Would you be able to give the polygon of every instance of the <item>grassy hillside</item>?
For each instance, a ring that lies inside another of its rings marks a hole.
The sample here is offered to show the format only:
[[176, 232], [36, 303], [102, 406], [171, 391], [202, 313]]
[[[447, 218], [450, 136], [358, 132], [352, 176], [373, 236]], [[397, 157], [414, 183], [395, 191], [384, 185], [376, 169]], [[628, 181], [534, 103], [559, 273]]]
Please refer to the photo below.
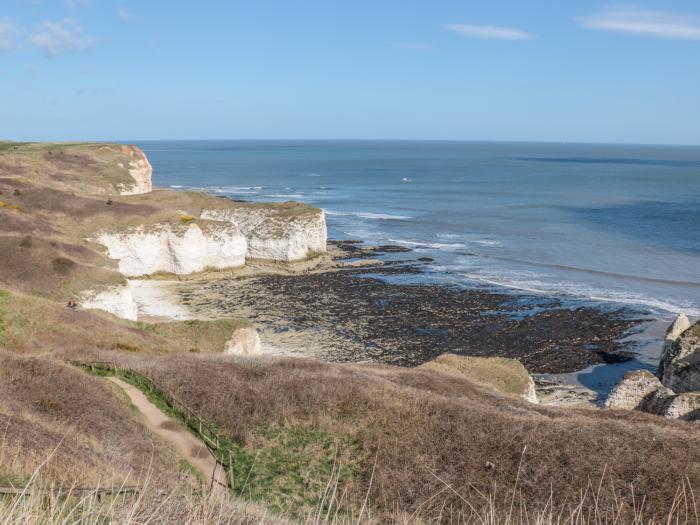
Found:
[[187, 472], [173, 477], [172, 473], [179, 472], [177, 460], [167, 449], [153, 448], [152, 438], [139, 424], [118, 392], [99, 379], [87, 376], [71, 366], [46, 356], [17, 356], [0, 350], [0, 426], [3, 435], [0, 450], [0, 486], [23, 486], [40, 467], [37, 483], [88, 486], [118, 484], [137, 484], [149, 476], [158, 484], [167, 487], [189, 478]]
[[[443, 358], [418, 369], [371, 365], [331, 364], [302, 359], [233, 357], [220, 354], [233, 331], [251, 324], [237, 319], [159, 323], [132, 323], [102, 312], [67, 308], [64, 302], [86, 289], [124, 283], [115, 265], [89, 237], [101, 229], [147, 228], [164, 221], [181, 228], [194, 221], [206, 228], [209, 222], [196, 219], [204, 208], [255, 208], [278, 220], [319, 213], [314, 207], [293, 203], [270, 205], [237, 203], [194, 192], [156, 191], [146, 195], [118, 196], [115, 189], [125, 182], [127, 157], [120, 145], [0, 143], [0, 431], [0, 485], [25, 485], [38, 470], [40, 485], [144, 483], [144, 497], [136, 501], [68, 498], [0, 498], [0, 520], [4, 523], [58, 523], [66, 509], [95, 523], [280, 523], [276, 515], [261, 516], [258, 505], [306, 523], [611, 523], [696, 520], [693, 493], [700, 485], [700, 435], [694, 426], [637, 413], [547, 408], [529, 404], [510, 394], [521, 392], [528, 378], [521, 365], [512, 362]], [[199, 497], [191, 471], [141, 425], [123, 392], [74, 365], [75, 361], [111, 361], [153, 379], [165, 395], [178, 398], [218, 430], [231, 461], [231, 501], [215, 502]], [[254, 503], [252, 513], [235, 503], [238, 497]], [[67, 504], [53, 512], [58, 500]]]
[[[224, 361], [186, 355], [170, 356], [127, 355], [110, 352], [107, 356], [141, 372], [204, 415], [230, 438], [236, 458], [235, 477], [242, 481], [237, 490], [254, 500], [265, 502], [280, 510], [310, 511], [328, 479], [333, 479], [344, 499], [345, 512], [358, 512], [367, 494], [372, 516], [387, 518], [397, 510], [434, 518], [442, 512], [461, 516], [483, 507], [492, 497], [500, 512], [507, 512], [512, 499], [533, 511], [550, 506], [567, 512], [581, 501], [582, 490], [588, 490], [585, 507], [633, 516], [637, 498], [644, 497], [646, 518], [662, 518], [670, 509], [682, 484], [700, 486], [700, 435], [693, 426], [641, 414], [541, 407], [498, 395], [463, 378], [434, 371], [391, 367], [329, 364], [298, 359], [242, 360]], [[85, 359], [104, 359], [106, 354], [93, 352]]]
[[247, 320], [228, 318], [209, 321], [183, 321], [159, 323], [139, 323], [123, 320], [101, 311], [74, 310], [52, 301], [37, 297], [0, 290], [0, 349], [21, 353], [38, 353], [64, 351], [70, 353], [93, 349], [116, 350], [133, 353], [157, 353], [178, 352], [201, 353], [221, 353], [226, 343], [236, 329], [251, 326]]

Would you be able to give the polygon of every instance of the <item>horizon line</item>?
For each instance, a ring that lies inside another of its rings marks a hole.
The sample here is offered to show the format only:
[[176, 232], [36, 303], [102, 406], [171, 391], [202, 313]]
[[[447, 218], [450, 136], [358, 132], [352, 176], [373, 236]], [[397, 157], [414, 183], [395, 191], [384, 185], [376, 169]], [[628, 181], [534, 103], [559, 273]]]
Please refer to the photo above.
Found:
[[637, 146], [692, 147], [700, 147], [700, 143], [643, 142], [632, 142], [618, 141], [608, 142], [586, 141], [525, 140], [464, 139], [455, 139], [439, 138], [435, 139], [371, 138], [195, 138], [171, 138], [107, 139], [75, 139], [53, 140], [16, 140], [0, 138], [0, 142], [35, 142], [58, 143], [89, 142], [125, 144], [143, 142], [232, 142], [237, 141], [244, 142], [380, 142], [395, 143], [399, 142], [466, 143], [538, 144], [561, 145]]

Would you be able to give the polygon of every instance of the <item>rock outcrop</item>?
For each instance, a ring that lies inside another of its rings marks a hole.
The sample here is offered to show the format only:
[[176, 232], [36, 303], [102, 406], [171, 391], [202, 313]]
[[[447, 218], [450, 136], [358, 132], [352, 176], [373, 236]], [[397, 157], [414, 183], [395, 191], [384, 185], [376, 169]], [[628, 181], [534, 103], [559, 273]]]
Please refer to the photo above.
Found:
[[690, 420], [700, 420], [700, 321], [693, 326], [684, 314], [680, 314], [667, 330], [657, 375], [654, 376], [647, 371], [636, 371], [627, 373], [624, 377], [613, 389], [605, 404], [606, 408], [615, 408], [642, 411], [671, 418]]
[[178, 274], [188, 274], [202, 271], [208, 268], [217, 269], [244, 266], [247, 246], [246, 240], [235, 225], [228, 223], [207, 223], [174, 224], [158, 224], [147, 227], [139, 227], [117, 232], [104, 231], [95, 236], [95, 240], [106, 247], [110, 257], [119, 261], [119, 271], [126, 276], [139, 276], [162, 272]]
[[141, 149], [135, 146], [122, 145], [121, 150], [124, 155], [128, 155], [129, 159], [128, 165], [124, 165], [124, 168], [128, 170], [130, 175], [134, 180], [134, 184], [130, 186], [125, 185], [121, 185], [119, 189], [122, 195], [133, 195], [151, 192], [153, 188], [152, 183], [152, 167], [146, 156]]
[[258, 332], [252, 327], [244, 327], [236, 330], [231, 337], [226, 343], [224, 352], [227, 354], [240, 355], [253, 355], [261, 353], [261, 341]]
[[659, 379], [648, 371], [644, 370], [627, 372], [611, 391], [605, 403], [605, 407], [611, 409], [641, 410], [646, 412], [659, 413], [665, 403], [665, 399], [674, 394], [671, 390], [664, 387]]
[[696, 421], [700, 420], [700, 392], [687, 392], [676, 395], [669, 399], [661, 413], [665, 417], [692, 421]]
[[658, 374], [663, 384], [676, 392], [685, 392], [700, 391], [700, 323], [691, 328], [688, 318], [680, 314], [667, 333], [660, 362]]
[[324, 211], [299, 204], [305, 213], [293, 213], [295, 203], [289, 203], [288, 208], [254, 205], [226, 208], [206, 209], [202, 211], [200, 218], [230, 222], [238, 226], [248, 242], [246, 257], [250, 259], [264, 259], [282, 261], [292, 261], [303, 260], [313, 253], [326, 251], [327, 231]]
[[94, 290], [83, 292], [79, 302], [80, 306], [85, 309], [98, 309], [106, 311], [118, 317], [129, 320], [136, 321], [138, 317], [138, 307], [132, 295], [131, 290], [128, 286], [114, 286], [99, 290]]

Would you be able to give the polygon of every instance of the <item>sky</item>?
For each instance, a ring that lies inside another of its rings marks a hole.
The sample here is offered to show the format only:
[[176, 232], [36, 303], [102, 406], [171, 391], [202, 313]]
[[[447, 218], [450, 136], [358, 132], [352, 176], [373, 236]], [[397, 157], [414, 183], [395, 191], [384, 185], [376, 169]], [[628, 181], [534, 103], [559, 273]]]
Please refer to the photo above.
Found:
[[286, 139], [399, 139], [603, 142], [674, 144], [700, 144], [700, 1], [676, 0], [621, 4], [582, 0], [316, 0], [192, 1], [169, 0], [0, 0], [0, 139], [31, 140]]

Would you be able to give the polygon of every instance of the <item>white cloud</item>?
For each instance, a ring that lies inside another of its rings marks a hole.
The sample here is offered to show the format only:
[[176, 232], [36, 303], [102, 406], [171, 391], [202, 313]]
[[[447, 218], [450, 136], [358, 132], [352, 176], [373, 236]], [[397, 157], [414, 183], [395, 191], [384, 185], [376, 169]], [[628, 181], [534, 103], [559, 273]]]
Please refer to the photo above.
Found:
[[83, 30], [77, 21], [71, 18], [66, 18], [57, 22], [45, 21], [33, 32], [29, 35], [28, 40], [29, 44], [42, 50], [47, 57], [53, 57], [64, 52], [68, 52], [83, 51], [91, 47], [94, 42], [93, 38], [85, 35]]
[[65, 0], [66, 5], [70, 8], [73, 9], [81, 7], [86, 7], [90, 4], [90, 0]]
[[13, 50], [16, 45], [16, 38], [18, 34], [18, 29], [16, 25], [8, 19], [0, 18], [0, 52]]
[[119, 19], [123, 21], [127, 21], [131, 18], [131, 14], [130, 13], [124, 6], [120, 5], [117, 10], [117, 15]]
[[660, 38], [671, 39], [700, 40], [700, 18], [692, 16], [660, 11], [645, 10], [631, 6], [614, 6], [605, 9], [591, 16], [581, 17], [576, 20], [586, 29], [618, 32]]
[[528, 40], [534, 38], [534, 35], [525, 31], [515, 28], [486, 25], [458, 24], [448, 24], [444, 27], [462, 37], [469, 38], [493, 39], [517, 41], [518, 40]]

